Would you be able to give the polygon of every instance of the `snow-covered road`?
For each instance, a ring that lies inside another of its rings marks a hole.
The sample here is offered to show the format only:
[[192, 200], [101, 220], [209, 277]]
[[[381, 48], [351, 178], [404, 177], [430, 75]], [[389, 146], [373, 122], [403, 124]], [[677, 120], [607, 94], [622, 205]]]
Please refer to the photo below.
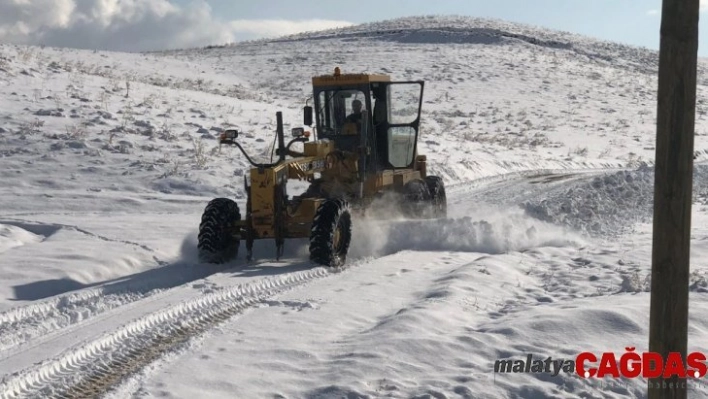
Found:
[[[456, 305], [469, 309], [497, 308], [500, 315], [516, 305], [525, 286], [537, 284], [538, 274], [526, 261], [512, 259], [527, 251], [551, 251], [570, 254], [585, 246], [583, 238], [524, 215], [523, 210], [509, 206], [541, 196], [575, 182], [592, 179], [598, 172], [516, 175], [449, 188], [450, 219], [443, 222], [404, 221], [391, 224], [375, 223], [356, 227], [350, 263], [344, 270], [332, 271], [306, 262], [304, 242], [288, 242], [288, 260], [277, 262], [263, 260], [246, 266], [238, 261], [221, 269], [195, 263], [192, 237], [185, 240], [179, 260], [105, 283], [65, 288], [68, 292], [0, 313], [0, 372], [6, 376], [1, 386], [2, 397], [59, 396], [84, 397], [122, 382], [120, 394], [137, 389], [164, 390], [162, 377], [185, 384], [168, 388], [172, 396], [195, 397], [203, 383], [223, 384], [224, 397], [259, 397], [332, 379], [332, 373], [357, 381], [373, 357], [385, 359], [387, 351], [408, 351], [406, 343], [377, 348], [400, 333], [400, 340], [420, 340], [435, 331], [415, 331], [415, 316], [400, 327], [388, 326], [383, 340], [369, 340], [367, 336], [405, 312], [417, 313], [426, 302], [446, 301], [456, 274], [474, 274], [477, 282], [463, 288], [467, 292]], [[156, 231], [192, 231], [196, 215], [141, 215], [140, 222]], [[0, 223], [27, 232], [60, 231], [69, 227], [58, 222], [45, 223], [43, 229], [23, 218]], [[126, 250], [150, 252], [150, 236], [128, 235], [126, 228], [118, 241]], [[168, 373], [143, 385], [140, 373], [155, 367], [176, 368]], [[88, 233], [95, 222], [71, 230], [84, 233], [84, 240], [110, 240], [99, 233]], [[333, 343], [360, 348], [372, 345], [370, 355], [351, 352]], [[219, 370], [244, 376], [244, 380], [231, 381], [212, 370]], [[132, 217], [113, 215], [114, 226], [127, 226]], [[265, 242], [255, 252], [266, 259], [274, 252]], [[218, 364], [208, 371], [194, 364], [215, 358]], [[440, 316], [439, 333], [445, 330], [446, 317], [460, 318], [451, 312]], [[255, 373], [283, 380], [267, 385], [263, 377], [253, 378]], [[397, 375], [416, 365], [393, 365]], [[187, 349], [201, 341], [213, 342], [198, 350]], [[492, 277], [503, 269], [505, 276], [501, 283]], [[478, 362], [472, 359], [459, 366], [463, 370]], [[517, 288], [508, 287], [508, 281], [520, 281]], [[538, 303], [554, 302], [540, 295]], [[455, 361], [440, 354], [447, 365]], [[472, 337], [457, 336], [463, 343]], [[247, 317], [231, 318], [246, 311]], [[465, 391], [464, 384], [452, 389]], [[174, 379], [174, 372], [186, 374]], [[183, 357], [171, 359], [185, 350]], [[386, 385], [375, 389], [395, 389]], [[314, 351], [321, 343], [323, 351]]]

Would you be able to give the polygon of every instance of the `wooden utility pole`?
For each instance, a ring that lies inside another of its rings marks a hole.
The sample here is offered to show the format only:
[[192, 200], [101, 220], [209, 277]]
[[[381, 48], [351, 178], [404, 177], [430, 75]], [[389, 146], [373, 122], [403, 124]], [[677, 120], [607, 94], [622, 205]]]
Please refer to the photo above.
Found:
[[[680, 352], [685, 362], [687, 351], [688, 309], [692, 191], [698, 38], [699, 0], [663, 0], [660, 39], [656, 153], [652, 260], [649, 350], [661, 354], [665, 360], [670, 352]], [[648, 382], [648, 399], [669, 398], [687, 398], [687, 381], [674, 377], [669, 379], [657, 378]]]

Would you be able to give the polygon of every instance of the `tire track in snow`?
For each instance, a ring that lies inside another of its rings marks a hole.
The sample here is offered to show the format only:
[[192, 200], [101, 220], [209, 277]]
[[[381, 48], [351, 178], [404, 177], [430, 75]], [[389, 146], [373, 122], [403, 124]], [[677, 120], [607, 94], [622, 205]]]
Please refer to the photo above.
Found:
[[59, 356], [41, 363], [27, 370], [5, 377], [0, 386], [0, 398], [32, 397], [39, 394], [43, 397], [73, 398], [97, 396], [122, 379], [156, 360], [167, 351], [171, 350], [248, 308], [274, 295], [323, 277], [344, 271], [357, 264], [353, 263], [347, 267], [336, 269], [318, 268], [260, 280], [250, 284], [229, 287], [217, 292], [196, 297], [165, 309], [139, 318], [108, 334], [69, 349]]
[[[180, 262], [121, 278], [116, 282], [106, 283], [71, 293], [61, 295], [35, 303], [10, 309], [0, 313], [0, 355], [25, 343], [37, 343], [32, 340], [46, 338], [69, 327], [89, 320], [98, 315], [151, 298], [169, 294], [170, 290], [208, 277], [218, 273], [230, 272], [241, 265], [227, 267], [207, 267], [189, 262]], [[264, 261], [255, 263], [256, 266]]]

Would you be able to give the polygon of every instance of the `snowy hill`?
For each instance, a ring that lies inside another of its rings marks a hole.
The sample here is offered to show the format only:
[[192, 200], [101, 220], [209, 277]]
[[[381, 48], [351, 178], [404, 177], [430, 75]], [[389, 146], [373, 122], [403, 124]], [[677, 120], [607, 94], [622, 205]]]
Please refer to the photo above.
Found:
[[[116, 397], [526, 397], [643, 397], [645, 382], [584, 380], [572, 375], [494, 375], [494, 360], [537, 357], [572, 357], [584, 351], [621, 353], [628, 346], [647, 349], [651, 239], [650, 223], [655, 132], [657, 53], [648, 50], [520, 24], [471, 18], [434, 16], [404, 18], [275, 39], [143, 54], [0, 45], [0, 269], [4, 279], [0, 289], [0, 397], [62, 394], [85, 396], [106, 391]], [[239, 140], [258, 161], [270, 158], [277, 111], [283, 111], [286, 129], [299, 126], [313, 75], [330, 73], [338, 66], [346, 72], [387, 73], [397, 80], [425, 79], [420, 152], [429, 156], [429, 170], [446, 178], [451, 219], [437, 223], [356, 224], [351, 265], [341, 272], [315, 267], [306, 260], [306, 242], [288, 242], [287, 261], [275, 262], [272, 242], [259, 243], [255, 265], [240, 259], [222, 269], [198, 264], [193, 252], [200, 215], [209, 199], [226, 195], [243, 204], [242, 177], [249, 165], [236, 148], [218, 148], [216, 136], [231, 126], [243, 132]], [[699, 72], [692, 289], [690, 350], [706, 350], [708, 303], [705, 299], [707, 172], [700, 163], [707, 155], [707, 62], [700, 60]], [[706, 396], [707, 387], [697, 387], [692, 397]]]
[[658, 58], [655, 51], [612, 42], [602, 41], [571, 33], [545, 29], [541, 27], [496, 20], [458, 16], [425, 16], [421, 17], [410, 17], [364, 24], [343, 28], [297, 34], [270, 41], [279, 42], [325, 39], [346, 39], [367, 38], [404, 43], [455, 44], [494, 44], [514, 42], [525, 42], [535, 46], [566, 50], [576, 53], [580, 57], [586, 57], [590, 62], [613, 61], [615, 67], [630, 66], [641, 71], [650, 71], [657, 68]]

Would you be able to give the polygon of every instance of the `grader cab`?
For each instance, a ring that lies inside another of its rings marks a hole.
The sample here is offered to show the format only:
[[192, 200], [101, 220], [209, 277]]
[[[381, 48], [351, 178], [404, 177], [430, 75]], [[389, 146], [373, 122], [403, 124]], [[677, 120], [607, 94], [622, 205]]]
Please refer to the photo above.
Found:
[[[343, 74], [336, 67], [334, 74], [313, 77], [313, 106], [304, 106], [303, 124], [315, 130], [314, 138], [302, 126], [291, 129], [293, 138], [286, 145], [281, 111], [277, 113], [277, 161], [272, 163], [255, 163], [237, 141], [238, 131], [229, 129], [221, 134], [220, 144], [237, 146], [253, 167], [245, 176], [244, 186], [247, 197], [244, 213], [234, 200], [227, 198], [215, 198], [208, 203], [203, 213], [199, 230], [198, 247], [201, 261], [209, 263], [228, 262], [237, 256], [241, 240], [245, 241], [248, 261], [252, 259], [253, 242], [258, 239], [271, 239], [275, 241], [278, 260], [283, 254], [285, 240], [289, 238], [309, 238], [310, 259], [320, 265], [339, 266], [345, 263], [352, 236], [352, 227], [356, 217], [365, 217], [380, 207], [399, 209], [401, 215], [410, 218], [446, 218], [447, 207], [444, 183], [440, 177], [427, 175], [425, 155], [417, 154], [417, 147], [424, 81], [391, 81], [389, 76], [376, 74]], [[293, 179], [308, 182], [308, 189], [299, 196], [288, 196], [287, 182]], [[302, 142], [302, 151], [291, 150], [291, 145]]]

